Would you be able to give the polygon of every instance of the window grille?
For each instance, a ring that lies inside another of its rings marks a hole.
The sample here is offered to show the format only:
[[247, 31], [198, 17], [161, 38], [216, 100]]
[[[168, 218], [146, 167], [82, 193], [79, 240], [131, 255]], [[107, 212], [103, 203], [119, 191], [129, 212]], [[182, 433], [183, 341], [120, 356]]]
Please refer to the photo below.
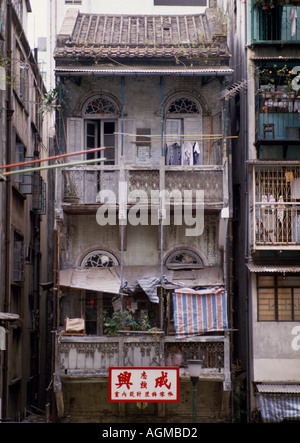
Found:
[[203, 263], [201, 257], [200, 259], [199, 255], [192, 251], [183, 249], [172, 253], [167, 257], [166, 262], [166, 266], [171, 269], [184, 268], [192, 268], [199, 267], [199, 264], [202, 268], [203, 267]]
[[100, 97], [94, 98], [90, 101], [86, 105], [84, 113], [88, 115], [95, 115], [99, 117], [103, 117], [107, 115], [113, 115], [115, 116], [119, 114], [117, 105], [109, 98], [102, 96]]
[[25, 246], [24, 242], [20, 240], [16, 240], [14, 243], [13, 258], [13, 275], [12, 277], [14, 282], [23, 282], [24, 280], [24, 275], [25, 253]]
[[255, 205], [255, 236], [256, 246], [263, 245], [273, 245], [278, 246], [286, 244], [300, 244], [300, 168], [290, 166], [282, 167], [271, 166], [257, 168], [254, 176], [255, 188], [255, 193], [254, 197]]
[[189, 98], [182, 97], [175, 100], [170, 104], [168, 112], [171, 114], [198, 114], [200, 113], [198, 105], [192, 100]]
[[258, 321], [300, 321], [300, 277], [292, 276], [268, 276], [262, 275], [258, 277]]
[[81, 264], [81, 267], [87, 268], [92, 267], [108, 267], [117, 266], [119, 265], [118, 261], [115, 256], [107, 251], [101, 250], [97, 250], [88, 254], [83, 260]]

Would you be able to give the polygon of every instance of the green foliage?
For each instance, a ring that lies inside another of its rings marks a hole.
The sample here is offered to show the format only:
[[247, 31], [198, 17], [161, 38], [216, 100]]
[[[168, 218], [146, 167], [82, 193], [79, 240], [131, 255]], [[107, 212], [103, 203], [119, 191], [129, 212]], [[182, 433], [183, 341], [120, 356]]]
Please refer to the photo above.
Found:
[[39, 111], [40, 112], [44, 113], [45, 112], [49, 112], [53, 110], [57, 109], [60, 107], [59, 100], [59, 96], [60, 88], [61, 87], [57, 86], [55, 88], [48, 92], [44, 94], [43, 98], [42, 96], [42, 102]]
[[116, 334], [125, 327], [133, 331], [138, 331], [149, 330], [151, 327], [148, 316], [145, 312], [142, 312], [141, 317], [141, 321], [136, 320], [134, 313], [129, 309], [124, 310], [119, 310], [114, 312], [111, 316], [105, 311], [101, 317], [103, 322], [104, 334], [110, 334], [108, 335]]

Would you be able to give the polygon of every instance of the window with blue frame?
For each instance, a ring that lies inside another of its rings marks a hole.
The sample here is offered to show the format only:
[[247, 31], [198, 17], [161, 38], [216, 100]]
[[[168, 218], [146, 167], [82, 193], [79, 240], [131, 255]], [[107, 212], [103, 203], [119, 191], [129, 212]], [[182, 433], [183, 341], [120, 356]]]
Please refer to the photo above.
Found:
[[288, 42], [297, 43], [300, 39], [300, 6], [293, 2], [268, 6], [265, 3], [258, 0], [254, 2], [254, 6], [252, 9], [252, 42]]

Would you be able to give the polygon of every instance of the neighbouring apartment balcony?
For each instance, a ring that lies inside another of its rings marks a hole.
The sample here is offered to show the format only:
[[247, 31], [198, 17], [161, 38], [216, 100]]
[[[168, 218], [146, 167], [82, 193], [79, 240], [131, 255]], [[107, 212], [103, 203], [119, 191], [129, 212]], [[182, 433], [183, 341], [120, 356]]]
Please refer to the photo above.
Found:
[[189, 378], [187, 360], [195, 358], [204, 360], [201, 378], [203, 380], [223, 382], [224, 390], [230, 390], [231, 383], [230, 372], [230, 345], [229, 332], [222, 335], [201, 336], [191, 337], [182, 340], [159, 332], [146, 334], [129, 334], [124, 330], [124, 334], [113, 336], [60, 336], [57, 347], [57, 364], [56, 374], [63, 380], [98, 378], [108, 378], [109, 367], [126, 366], [130, 367], [175, 366], [180, 368], [180, 375], [182, 379]]
[[274, 7], [269, 7], [260, 0], [254, 0], [252, 9], [251, 32], [251, 44], [260, 43], [266, 44], [281, 43], [299, 43], [300, 39], [300, 4], [298, 0], [288, 1], [284, 4], [280, 4], [280, 2]]
[[295, 161], [282, 161], [278, 162], [270, 161], [257, 161], [250, 161], [250, 167], [252, 167], [252, 202], [250, 206], [251, 228], [251, 242], [253, 251], [261, 249], [276, 249], [280, 250], [289, 249], [300, 250], [300, 163]]
[[279, 89], [260, 94], [260, 103], [258, 115], [256, 139], [258, 141], [270, 143], [281, 141], [286, 141], [286, 143], [300, 144], [300, 96], [296, 96], [295, 92], [287, 93]]
[[160, 167], [148, 166], [142, 167], [138, 166], [127, 167], [122, 171], [119, 166], [99, 166], [67, 167], [57, 172], [57, 184], [56, 209], [63, 208], [64, 212], [73, 211], [87, 211], [99, 206], [100, 198], [99, 191], [111, 191], [109, 203], [118, 203], [120, 182], [127, 182], [127, 196], [133, 191], [140, 191], [150, 203], [153, 196], [151, 192], [165, 190], [170, 193], [175, 190], [180, 190], [183, 199], [184, 191], [193, 191], [192, 195], [194, 200], [197, 191], [204, 191], [204, 208], [222, 209], [225, 191], [229, 185], [225, 183], [228, 177], [226, 163], [225, 166], [218, 165], [214, 166], [194, 166], [190, 167], [174, 166], [166, 166]]

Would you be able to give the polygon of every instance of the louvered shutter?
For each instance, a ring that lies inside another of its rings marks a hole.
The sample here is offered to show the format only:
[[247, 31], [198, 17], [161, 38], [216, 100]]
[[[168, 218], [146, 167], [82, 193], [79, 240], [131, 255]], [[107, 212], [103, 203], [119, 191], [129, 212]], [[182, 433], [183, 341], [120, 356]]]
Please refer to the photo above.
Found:
[[[73, 153], [81, 151], [85, 149], [85, 144], [83, 138], [84, 134], [83, 125], [84, 122], [82, 118], [68, 118], [67, 123], [67, 153]], [[84, 160], [84, 155], [75, 155], [77, 156], [68, 157], [68, 162], [71, 162]]]

